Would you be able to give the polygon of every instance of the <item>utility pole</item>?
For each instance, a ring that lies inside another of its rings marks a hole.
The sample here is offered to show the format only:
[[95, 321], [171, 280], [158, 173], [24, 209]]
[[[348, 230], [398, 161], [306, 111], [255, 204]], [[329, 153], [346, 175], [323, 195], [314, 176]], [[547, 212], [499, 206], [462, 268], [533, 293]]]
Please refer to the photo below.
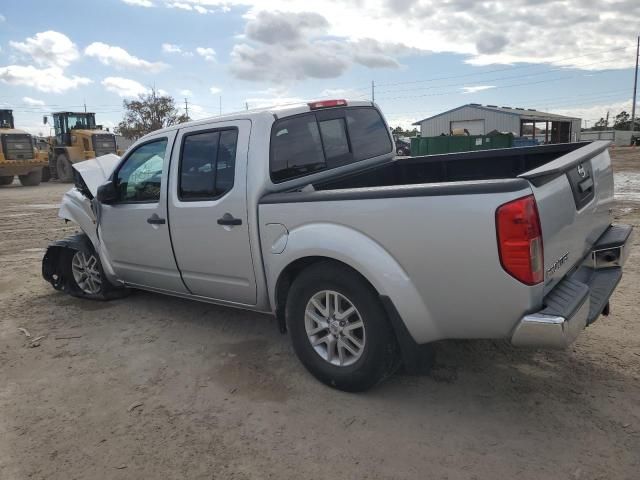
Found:
[[635, 129], [635, 117], [636, 109], [637, 93], [638, 71], [638, 62], [640, 55], [640, 34], [637, 39], [637, 46], [635, 68], [634, 82], [633, 95], [632, 115], [631, 120], [631, 131], [633, 132]]
[[86, 99], [83, 100], [84, 107], [84, 111], [85, 113], [87, 112]]
[[609, 118], [610, 112], [608, 109], [606, 117], [605, 129], [606, 128], [610, 127], [609, 126]]
[[248, 102], [245, 102], [245, 108], [248, 112], [249, 109]]
[[184, 98], [185, 106], [185, 113], [187, 120], [189, 120], [188, 105], [188, 101], [186, 97]]
[[375, 85], [373, 79], [371, 82], [371, 96], [372, 102], [375, 102]]

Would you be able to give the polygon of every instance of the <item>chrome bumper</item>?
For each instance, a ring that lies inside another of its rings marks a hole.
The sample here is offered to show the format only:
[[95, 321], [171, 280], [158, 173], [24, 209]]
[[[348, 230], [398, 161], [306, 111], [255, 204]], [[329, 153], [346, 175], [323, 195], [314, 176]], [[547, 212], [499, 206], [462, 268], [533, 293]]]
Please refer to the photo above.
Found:
[[573, 342], [586, 326], [594, 322], [602, 313], [608, 314], [609, 299], [622, 277], [622, 267], [629, 255], [629, 249], [632, 243], [632, 227], [624, 225], [614, 225], [609, 228], [594, 245], [590, 253], [579, 268], [560, 282], [544, 299], [544, 308], [537, 312], [526, 315], [519, 321], [513, 332], [511, 343], [517, 346], [523, 346], [545, 348], [565, 348]]

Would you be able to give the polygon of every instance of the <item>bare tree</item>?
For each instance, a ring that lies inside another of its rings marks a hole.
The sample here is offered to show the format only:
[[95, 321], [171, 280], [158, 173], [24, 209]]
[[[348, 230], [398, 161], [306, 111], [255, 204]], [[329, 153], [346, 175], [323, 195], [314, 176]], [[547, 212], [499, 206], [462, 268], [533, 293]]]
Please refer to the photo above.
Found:
[[180, 123], [188, 121], [188, 117], [184, 114], [180, 114], [173, 98], [167, 95], [159, 95], [155, 88], [152, 88], [151, 92], [147, 94], [141, 94], [137, 100], [124, 100], [123, 105], [126, 110], [123, 120], [118, 125], [115, 132], [129, 139], [137, 139], [150, 132]]

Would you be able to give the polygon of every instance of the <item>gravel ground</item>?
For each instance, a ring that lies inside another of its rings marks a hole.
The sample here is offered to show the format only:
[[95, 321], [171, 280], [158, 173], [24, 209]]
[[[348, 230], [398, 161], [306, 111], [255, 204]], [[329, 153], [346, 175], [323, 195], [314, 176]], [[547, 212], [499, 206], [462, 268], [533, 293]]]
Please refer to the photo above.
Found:
[[[438, 365], [430, 376], [418, 377], [399, 374], [367, 394], [347, 394], [327, 388], [310, 377], [295, 358], [286, 336], [279, 335], [272, 317], [141, 292], [124, 299], [103, 303], [75, 299], [55, 291], [40, 277], [40, 264], [45, 245], [75, 230], [57, 218], [57, 204], [68, 185], [51, 183], [29, 188], [15, 184], [0, 190], [0, 479], [292, 479], [307, 478], [554, 479], [640, 479], [640, 252], [638, 235], [622, 281], [612, 300], [612, 313], [589, 328], [569, 350], [558, 352], [520, 351], [498, 341], [441, 342], [438, 346]], [[616, 211], [618, 222], [640, 223], [640, 185], [629, 178], [639, 178], [640, 150], [615, 150], [617, 183], [626, 185]], [[36, 348], [19, 328], [25, 328], [33, 338], [43, 336]]]

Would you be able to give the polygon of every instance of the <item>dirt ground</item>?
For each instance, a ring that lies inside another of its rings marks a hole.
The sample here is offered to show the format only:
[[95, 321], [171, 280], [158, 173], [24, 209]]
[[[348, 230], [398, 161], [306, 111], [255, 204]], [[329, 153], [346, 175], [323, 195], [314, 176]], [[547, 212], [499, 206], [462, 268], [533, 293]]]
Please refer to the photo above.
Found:
[[[286, 336], [279, 335], [274, 320], [266, 316], [142, 292], [106, 303], [79, 300], [54, 291], [40, 276], [40, 262], [46, 244], [75, 230], [57, 218], [57, 203], [68, 186], [54, 183], [28, 188], [15, 184], [0, 191], [0, 479], [361, 479], [597, 479], [640, 479], [640, 237], [638, 233], [623, 279], [612, 300], [612, 314], [589, 327], [571, 348], [562, 352], [519, 351], [499, 341], [442, 342], [438, 347], [438, 366], [430, 376], [397, 375], [372, 391], [357, 395], [335, 391], [316, 382], [296, 360]], [[615, 150], [616, 181], [622, 192], [615, 213], [619, 222], [640, 224], [640, 150]], [[18, 328], [26, 328], [33, 338], [44, 335], [35, 348]]]

